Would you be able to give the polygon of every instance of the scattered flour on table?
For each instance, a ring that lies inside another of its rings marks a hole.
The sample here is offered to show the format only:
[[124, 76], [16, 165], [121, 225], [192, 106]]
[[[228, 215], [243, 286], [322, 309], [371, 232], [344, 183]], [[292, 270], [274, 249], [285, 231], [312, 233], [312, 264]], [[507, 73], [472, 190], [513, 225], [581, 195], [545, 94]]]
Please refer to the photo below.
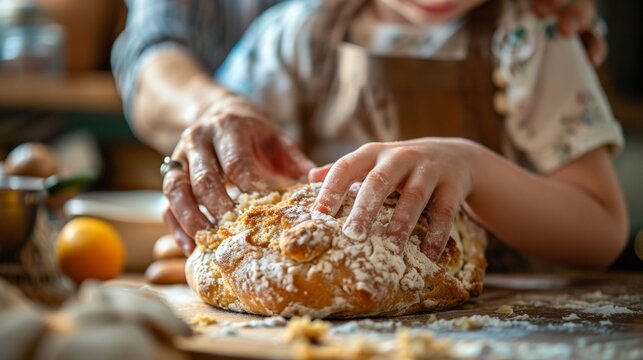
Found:
[[338, 325], [332, 327], [331, 332], [333, 334], [352, 334], [360, 332], [394, 332], [403, 327], [403, 323], [399, 321], [388, 320], [386, 321], [374, 321], [370, 319], [365, 319], [363, 320], [357, 320], [351, 321]]
[[237, 336], [239, 335], [238, 331], [234, 328], [229, 327], [225, 327], [217, 331], [212, 332], [208, 332], [207, 335], [211, 336], [220, 337], [226, 337]]
[[[533, 323], [527, 320], [531, 317], [523, 315], [503, 319], [485, 315], [476, 315], [451, 319], [437, 319], [434, 315], [423, 321], [410, 322], [402, 320], [355, 320], [332, 326], [329, 335], [339, 335], [327, 345], [338, 351], [337, 354], [346, 354], [356, 342], [368, 343], [370, 348], [374, 353], [385, 354], [399, 350], [399, 334], [406, 331], [414, 337], [424, 334], [441, 342], [445, 340], [449, 342], [450, 359], [520, 359], [524, 360], [537, 359], [558, 359], [562, 360], [583, 359], [622, 359], [629, 360], [640, 359], [643, 354], [643, 348], [633, 340], [623, 339], [608, 342], [595, 340], [604, 337], [603, 332], [594, 331], [588, 336], [577, 336], [572, 343], [554, 340], [538, 341], [529, 340], [529, 335], [524, 334], [519, 338], [493, 338], [487, 339], [475, 338], [462, 338], [440, 335], [440, 332], [455, 330], [475, 330], [482, 329], [487, 335], [489, 330], [498, 329], [511, 332], [515, 329], [540, 332], [560, 331], [575, 334], [579, 331], [597, 329], [595, 325], [587, 321], [558, 323], [538, 323], [544, 319], [536, 318]], [[228, 326], [219, 331], [207, 333], [216, 336], [233, 336], [238, 335], [237, 329], [255, 327], [280, 327], [289, 323], [282, 316], [238, 323], [222, 322], [218, 324]], [[612, 326], [611, 320], [600, 321], [600, 327]], [[564, 319], [581, 319], [574, 312]], [[363, 357], [349, 357], [357, 359]]]
[[579, 316], [574, 313], [572, 313], [562, 318], [562, 320], [566, 321], [579, 320], [580, 318]]
[[467, 330], [473, 330], [491, 327], [492, 328], [519, 328], [525, 330], [536, 330], [538, 326], [528, 321], [520, 319], [502, 319], [485, 315], [474, 315], [472, 316], [464, 317], [447, 320], [441, 319], [427, 326], [432, 330], [458, 329]]
[[438, 319], [432, 318], [424, 322], [415, 322], [408, 324], [401, 321], [374, 321], [369, 319], [352, 321], [339, 325], [335, 326], [331, 329], [331, 333], [336, 334], [353, 334], [359, 332], [394, 332], [407, 326], [412, 329], [420, 329], [436, 331], [443, 330], [476, 330], [488, 327], [495, 328], [510, 328], [514, 327], [526, 330], [537, 330], [539, 326], [528, 321], [529, 315], [522, 315], [507, 319], [502, 319], [485, 315], [474, 315], [450, 319]]
[[259, 320], [255, 320], [240, 322], [233, 322], [225, 321], [219, 322], [219, 324], [232, 329], [239, 328], [265, 328], [280, 327], [284, 326], [288, 323], [287, 319], [281, 316], [274, 316]]
[[[609, 295], [598, 290], [592, 292], [573, 296], [568, 294], [555, 296], [526, 297], [514, 302], [519, 305], [542, 307], [569, 310], [574, 311], [568, 316], [582, 314], [606, 317], [625, 315], [639, 314], [643, 313], [643, 309], [640, 305], [643, 301], [643, 294], [615, 295]], [[569, 319], [563, 318], [563, 320], [579, 320], [574, 318]]]
[[589, 293], [584, 294], [583, 297], [584, 299], [601, 300], [606, 300], [610, 299], [610, 296], [606, 294], [599, 290], [596, 290], [596, 291]]
[[462, 331], [493, 330], [514, 329], [528, 332], [549, 331], [566, 333], [581, 330], [592, 333], [604, 333], [613, 324], [609, 321], [601, 321], [599, 325], [588, 321], [578, 322], [570, 322], [570, 320], [582, 320], [575, 313], [561, 319], [567, 322], [552, 322], [537, 318], [533, 318], [526, 314], [506, 318], [500, 318], [487, 315], [477, 315], [467, 316], [450, 319], [437, 319], [433, 317], [425, 321], [407, 322], [390, 320], [386, 321], [356, 320], [333, 326], [330, 332], [332, 334], [353, 334], [362, 333], [366, 334], [387, 333], [393, 333], [404, 328], [416, 330], [428, 330], [437, 332]]
[[528, 314], [525, 314], [521, 315], [515, 316], [511, 318], [509, 319], [511, 320], [529, 320], [531, 318]]
[[573, 309], [586, 314], [599, 315], [604, 317], [608, 317], [612, 315], [635, 314], [636, 312], [626, 307], [622, 306], [615, 305], [612, 303], [598, 302], [592, 303], [587, 301], [581, 300], [570, 300], [569, 302], [560, 306], [562, 308], [569, 309]]

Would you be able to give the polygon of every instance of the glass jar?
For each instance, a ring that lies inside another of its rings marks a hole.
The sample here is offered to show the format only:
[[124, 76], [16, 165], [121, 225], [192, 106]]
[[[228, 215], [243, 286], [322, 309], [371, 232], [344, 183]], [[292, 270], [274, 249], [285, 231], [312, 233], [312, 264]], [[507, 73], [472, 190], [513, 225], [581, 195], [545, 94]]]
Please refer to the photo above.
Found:
[[47, 76], [56, 77], [62, 75], [64, 71], [64, 31], [61, 25], [54, 22], [36, 2], [28, 0], [1, 0], [0, 5], [0, 76]]

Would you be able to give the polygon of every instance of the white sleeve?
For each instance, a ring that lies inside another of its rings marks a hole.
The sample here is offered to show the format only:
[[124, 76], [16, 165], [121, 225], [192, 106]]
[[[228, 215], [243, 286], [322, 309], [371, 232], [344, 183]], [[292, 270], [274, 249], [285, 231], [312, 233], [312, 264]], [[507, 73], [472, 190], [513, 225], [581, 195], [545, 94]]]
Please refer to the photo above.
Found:
[[281, 126], [284, 131], [297, 137], [301, 105], [305, 96], [305, 89], [307, 70], [310, 66], [311, 56], [311, 46], [314, 38], [311, 18], [321, 2], [306, 0], [284, 2], [268, 10], [255, 21], [218, 70], [215, 77], [217, 81], [231, 90], [247, 97], [262, 107], [271, 119]]

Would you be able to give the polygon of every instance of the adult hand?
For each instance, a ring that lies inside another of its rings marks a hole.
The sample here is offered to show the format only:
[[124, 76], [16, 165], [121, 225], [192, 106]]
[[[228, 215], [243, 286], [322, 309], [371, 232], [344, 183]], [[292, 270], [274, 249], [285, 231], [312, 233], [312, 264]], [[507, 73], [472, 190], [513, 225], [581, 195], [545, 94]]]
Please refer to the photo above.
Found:
[[263, 192], [282, 187], [296, 179], [304, 179], [308, 172], [314, 165], [304, 154], [258, 111], [243, 98], [230, 94], [227, 99], [218, 103], [201, 115], [199, 119], [184, 131], [172, 155], [172, 159], [182, 162], [182, 169], [169, 171], [164, 177], [163, 190], [169, 201], [169, 206], [164, 215], [165, 219], [186, 255], [192, 252], [194, 245], [193, 238], [197, 231], [213, 226], [208, 219], [199, 209], [199, 205], [203, 205], [211, 215], [218, 219], [233, 208], [233, 203], [226, 190], [227, 181], [244, 192]]
[[323, 185], [312, 209], [334, 216], [338, 211], [352, 183], [363, 181], [352, 209], [344, 225], [343, 231], [346, 236], [355, 239], [362, 239], [366, 237], [377, 214], [388, 196], [396, 190], [401, 194], [388, 227], [386, 235], [394, 238], [402, 252], [406, 242], [425, 207], [430, 203], [430, 222], [427, 238], [422, 241], [421, 250], [427, 257], [434, 261], [439, 258], [446, 245], [454, 219], [460, 207], [471, 191], [473, 179], [473, 154], [478, 145], [465, 139], [431, 138], [425, 138], [408, 141], [388, 143], [370, 143], [343, 157], [333, 164], [314, 169], [309, 174], [309, 180], [314, 182], [323, 180]]
[[594, 20], [596, 16], [596, 8], [593, 0], [574, 0], [570, 2], [563, 0], [532, 0], [532, 6], [534, 11], [538, 16], [543, 17], [554, 15], [559, 15], [558, 30], [565, 36], [570, 37], [579, 35], [584, 44], [589, 57], [592, 63], [596, 66], [600, 66], [606, 59], [608, 52], [607, 44], [604, 38], [604, 34], [595, 27]]

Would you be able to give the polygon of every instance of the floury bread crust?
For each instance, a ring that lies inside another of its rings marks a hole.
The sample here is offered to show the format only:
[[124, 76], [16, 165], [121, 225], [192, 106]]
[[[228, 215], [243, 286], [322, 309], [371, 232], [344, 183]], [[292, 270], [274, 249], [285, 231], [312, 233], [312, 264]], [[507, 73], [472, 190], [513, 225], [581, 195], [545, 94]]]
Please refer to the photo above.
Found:
[[463, 213], [458, 214], [445, 251], [437, 263], [432, 262], [419, 251], [420, 242], [427, 232], [428, 218], [426, 213], [422, 214], [402, 255], [398, 254], [396, 244], [383, 236], [394, 209], [396, 198], [389, 198], [379, 214], [368, 237], [360, 241], [349, 239], [342, 234], [341, 229], [354, 201], [355, 191], [350, 193], [336, 218], [309, 211], [319, 190], [319, 184], [297, 186], [283, 193], [273, 193], [266, 196], [243, 194], [238, 198], [235, 211], [227, 214], [216, 229], [200, 231], [196, 237], [197, 248], [187, 261], [186, 274], [190, 287], [207, 303], [225, 309], [262, 315], [329, 317], [351, 317], [411, 314], [421, 311], [442, 309], [462, 303], [481, 292], [486, 262], [484, 256], [486, 242], [485, 233]]

